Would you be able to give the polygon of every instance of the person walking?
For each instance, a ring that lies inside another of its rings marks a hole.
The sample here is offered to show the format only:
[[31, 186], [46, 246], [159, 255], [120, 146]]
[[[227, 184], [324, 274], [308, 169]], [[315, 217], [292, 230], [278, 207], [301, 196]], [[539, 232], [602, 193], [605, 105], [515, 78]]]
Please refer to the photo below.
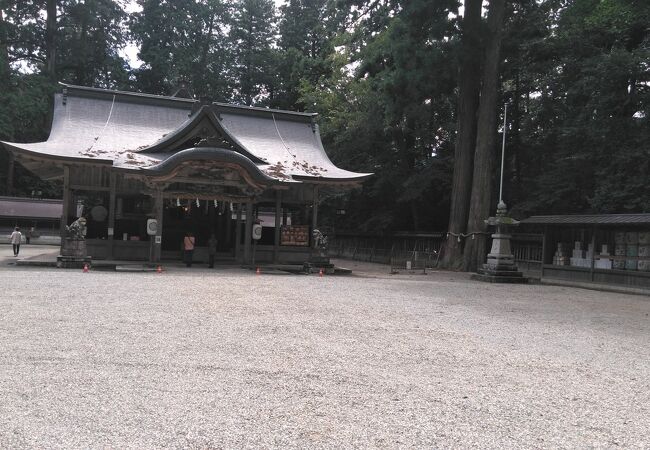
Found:
[[19, 255], [20, 246], [22, 238], [22, 234], [20, 231], [19, 227], [15, 227], [15, 229], [12, 233], [10, 237], [11, 243], [13, 247], [13, 252], [15, 257]]
[[213, 234], [212, 233], [208, 241], [209, 263], [209, 268], [213, 268], [214, 266], [214, 262], [216, 254], [218, 241], [217, 240], [215, 235]]
[[195, 237], [189, 231], [184, 238], [183, 244], [184, 252], [184, 257], [187, 267], [191, 267], [192, 263], [193, 253], [195, 245]]

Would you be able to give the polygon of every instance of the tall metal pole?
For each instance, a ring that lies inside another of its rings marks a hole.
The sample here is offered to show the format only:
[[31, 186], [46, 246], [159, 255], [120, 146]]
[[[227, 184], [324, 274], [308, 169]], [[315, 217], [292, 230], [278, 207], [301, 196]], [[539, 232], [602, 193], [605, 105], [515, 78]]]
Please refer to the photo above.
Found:
[[504, 117], [502, 137], [502, 146], [501, 169], [500, 180], [499, 203], [503, 202], [502, 194], [503, 188], [504, 161], [505, 150], [506, 136], [506, 129], [507, 107], [507, 103], [504, 106]]

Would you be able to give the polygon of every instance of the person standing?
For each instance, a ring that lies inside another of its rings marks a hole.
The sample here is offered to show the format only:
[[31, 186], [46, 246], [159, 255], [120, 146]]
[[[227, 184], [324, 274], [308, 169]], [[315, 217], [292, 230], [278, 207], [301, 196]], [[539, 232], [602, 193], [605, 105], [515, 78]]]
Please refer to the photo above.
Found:
[[26, 244], [30, 244], [30, 240], [32, 236], [32, 232], [33, 228], [29, 228], [31, 229], [27, 229], [27, 230], [25, 233]]
[[189, 231], [184, 238], [183, 246], [184, 250], [184, 257], [187, 267], [191, 267], [192, 263], [193, 253], [195, 245], [195, 237]]
[[211, 234], [211, 235], [208, 241], [209, 263], [209, 268], [213, 268], [214, 266], [214, 262], [216, 254], [218, 241], [217, 240], [214, 234]]
[[20, 248], [20, 246], [22, 238], [22, 234], [20, 231], [19, 227], [15, 227], [15, 229], [11, 235], [10, 238], [13, 247], [14, 257], [18, 256]]

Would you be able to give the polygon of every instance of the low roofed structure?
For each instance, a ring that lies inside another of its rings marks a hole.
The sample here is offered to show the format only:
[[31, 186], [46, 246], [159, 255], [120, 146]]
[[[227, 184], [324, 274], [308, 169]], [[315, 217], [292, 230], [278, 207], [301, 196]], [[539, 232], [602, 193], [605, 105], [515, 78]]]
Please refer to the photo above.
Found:
[[[115, 242], [121, 236], [128, 240], [148, 240], [143, 227], [147, 218], [155, 218], [162, 225], [166, 216], [176, 223], [164, 233], [161, 226], [154, 243], [153, 260], [159, 260], [164, 247], [175, 248], [181, 228], [200, 228], [202, 234], [218, 232], [223, 240], [222, 248], [240, 260], [250, 260], [250, 227], [259, 209], [276, 208], [276, 227], [271, 260], [281, 261], [280, 223], [287, 228], [291, 222], [316, 228], [319, 190], [356, 188], [372, 174], [347, 171], [334, 165], [323, 148], [314, 114], [204, 102], [188, 99], [100, 89], [62, 84], [61, 92], [55, 94], [52, 126], [48, 141], [33, 143], [1, 142], [20, 164], [44, 179], [62, 179], [64, 183], [62, 229], [78, 215], [79, 205], [88, 213], [95, 207], [105, 207], [108, 214], [98, 214], [95, 226], [88, 226], [92, 237], [112, 242], [98, 244], [97, 257], [112, 257]], [[202, 204], [210, 219], [188, 218]], [[246, 217], [245, 231], [239, 230], [239, 219]], [[234, 228], [240, 236], [234, 238], [224, 230]], [[227, 210], [230, 219], [219, 221], [218, 217]], [[305, 206], [312, 209], [309, 221]], [[147, 257], [136, 252], [134, 259]], [[171, 210], [184, 207], [184, 212]], [[288, 214], [288, 207], [297, 211]]]

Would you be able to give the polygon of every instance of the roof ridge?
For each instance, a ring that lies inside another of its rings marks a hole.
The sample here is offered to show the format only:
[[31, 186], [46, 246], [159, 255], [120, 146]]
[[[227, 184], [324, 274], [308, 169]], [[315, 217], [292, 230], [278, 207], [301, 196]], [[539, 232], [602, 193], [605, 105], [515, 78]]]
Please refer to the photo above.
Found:
[[226, 103], [222, 102], [212, 102], [212, 104], [220, 108], [229, 108], [256, 111], [269, 113], [286, 114], [295, 115], [305, 117], [314, 117], [318, 116], [318, 113], [303, 112], [287, 110], [276, 109], [264, 107], [259, 107], [242, 105]]
[[[201, 101], [197, 99], [191, 99], [176, 97], [121, 90], [83, 86], [60, 82], [58, 84], [68, 89], [101, 93], [156, 99], [161, 99], [185, 103], [195, 103]], [[282, 114], [293, 115], [305, 117], [316, 117], [318, 113], [303, 112], [243, 105], [220, 102], [212, 102], [209, 104], [222, 108], [227, 108]]]
[[138, 92], [126, 91], [111, 89], [82, 86], [59, 82], [60, 85], [69, 89], [85, 91], [118, 95], [122, 95], [146, 98], [162, 99], [186, 103], [194, 103], [199, 100], [160, 95], [143, 93]]

